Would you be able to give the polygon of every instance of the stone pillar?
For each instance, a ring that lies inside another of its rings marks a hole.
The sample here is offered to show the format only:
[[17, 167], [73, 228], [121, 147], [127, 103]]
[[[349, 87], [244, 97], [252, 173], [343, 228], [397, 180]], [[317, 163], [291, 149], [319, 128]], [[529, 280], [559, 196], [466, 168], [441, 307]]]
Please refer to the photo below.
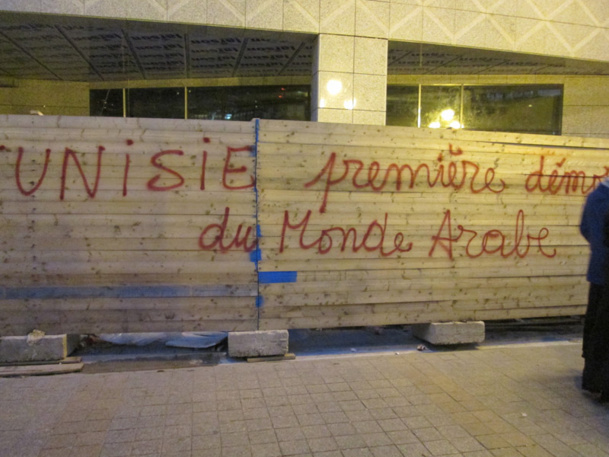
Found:
[[354, 124], [385, 125], [387, 72], [388, 39], [328, 34], [320, 34], [317, 38], [314, 50], [314, 58], [312, 88], [312, 121]]

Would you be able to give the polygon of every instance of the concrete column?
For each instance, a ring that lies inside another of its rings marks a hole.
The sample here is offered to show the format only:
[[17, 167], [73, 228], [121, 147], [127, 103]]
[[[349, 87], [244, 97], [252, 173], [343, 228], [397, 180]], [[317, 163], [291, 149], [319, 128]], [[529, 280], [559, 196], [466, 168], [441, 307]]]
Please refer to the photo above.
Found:
[[385, 125], [386, 101], [387, 71], [388, 39], [349, 36], [332, 34], [320, 34], [317, 38], [314, 55], [312, 90], [312, 121], [334, 123]]

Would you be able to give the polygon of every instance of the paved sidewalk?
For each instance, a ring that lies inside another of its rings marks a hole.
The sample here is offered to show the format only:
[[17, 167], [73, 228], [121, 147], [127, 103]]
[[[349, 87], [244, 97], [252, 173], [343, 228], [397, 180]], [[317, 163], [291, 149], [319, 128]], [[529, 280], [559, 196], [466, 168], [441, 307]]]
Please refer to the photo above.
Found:
[[386, 457], [401, 456], [528, 457], [609, 456], [609, 408], [580, 390], [581, 343], [560, 343], [504, 346], [445, 352], [410, 352], [328, 357], [300, 357], [293, 361], [257, 363], [238, 363], [175, 369], [0, 379], [0, 456], [20, 457], [141, 456], [245, 456]]

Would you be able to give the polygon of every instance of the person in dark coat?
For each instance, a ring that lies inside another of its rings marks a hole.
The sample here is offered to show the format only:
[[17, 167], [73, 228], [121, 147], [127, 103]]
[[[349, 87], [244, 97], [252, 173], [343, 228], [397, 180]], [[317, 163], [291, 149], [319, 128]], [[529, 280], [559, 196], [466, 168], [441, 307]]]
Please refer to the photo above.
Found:
[[[605, 265], [605, 285], [597, 311], [594, 324], [591, 328], [591, 333], [589, 341], [589, 352], [588, 357], [592, 375], [592, 392], [600, 393], [600, 402], [609, 402], [609, 260]], [[604, 219], [604, 239], [605, 247], [609, 248], [609, 212]]]
[[601, 401], [609, 401], [609, 374], [607, 370], [609, 366], [607, 362], [609, 347], [607, 346], [609, 329], [609, 236], [609, 182], [607, 178], [587, 197], [580, 225], [580, 230], [585, 239], [589, 242], [591, 251], [587, 274], [587, 279], [590, 284], [587, 308], [585, 318], [583, 334], [583, 356], [585, 361], [582, 379], [582, 388], [593, 393], [601, 393]]

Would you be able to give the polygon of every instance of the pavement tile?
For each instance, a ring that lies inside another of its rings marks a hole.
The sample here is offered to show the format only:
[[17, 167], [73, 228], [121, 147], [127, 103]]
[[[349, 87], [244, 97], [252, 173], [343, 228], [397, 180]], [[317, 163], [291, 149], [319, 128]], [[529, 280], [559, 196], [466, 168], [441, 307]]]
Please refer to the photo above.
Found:
[[393, 442], [395, 444], [401, 444], [418, 443], [419, 439], [410, 431], [397, 431], [395, 432], [388, 432], [387, 435]]
[[328, 382], [327, 385], [329, 391], [333, 392], [337, 392], [351, 390], [351, 386], [347, 383], [345, 382]]
[[342, 451], [344, 457], [374, 457], [370, 450], [366, 448], [357, 448], [355, 449], [350, 449]]
[[321, 415], [317, 410], [315, 404], [308, 403], [300, 405], [293, 405], [293, 409], [301, 426], [312, 425], [317, 425], [325, 423], [325, 421]]
[[220, 448], [222, 444], [221, 436], [218, 434], [212, 434], [210, 435], [196, 435], [192, 437], [192, 449], [216, 448]]
[[523, 455], [517, 449], [513, 448], [506, 448], [502, 449], [493, 450], [491, 454], [495, 457], [522, 457]]
[[497, 434], [490, 434], [486, 435], [480, 435], [475, 438], [487, 449], [491, 449], [506, 448], [511, 447], [510, 443], [501, 435]]
[[283, 428], [275, 429], [275, 433], [277, 438], [279, 442], [299, 440], [305, 440], [306, 438], [300, 427], [289, 427]]
[[415, 442], [417, 443], [395, 444], [405, 457], [419, 457], [424, 456], [429, 454], [429, 450], [420, 442]]
[[528, 457], [556, 457], [541, 447], [542, 446], [535, 445], [531, 446], [518, 447], [518, 450], [523, 456]]
[[465, 437], [461, 437], [449, 439], [450, 443], [460, 452], [471, 452], [484, 450], [484, 446], [476, 439], [472, 437], [469, 436]]
[[367, 447], [386, 446], [394, 444], [394, 442], [384, 431], [379, 433], [364, 433], [359, 435], [364, 441]]
[[253, 444], [251, 447], [251, 452], [253, 457], [281, 457], [282, 455], [281, 451], [277, 443], [266, 443], [264, 444]]
[[222, 449], [219, 447], [211, 448], [213, 447], [207, 447], [209, 448], [193, 449], [192, 452], [192, 457], [221, 457], [222, 455]]
[[447, 440], [436, 440], [432, 441], [424, 441], [423, 444], [431, 453], [434, 456], [438, 456], [451, 454], [455, 454], [459, 451]]
[[445, 426], [441, 426], [437, 427], [438, 431], [441, 433], [444, 438], [449, 439], [466, 437], [470, 436], [468, 432], [462, 427], [458, 425], [449, 425]]
[[147, 440], [145, 441], [138, 441], [134, 442], [131, 449], [131, 453], [134, 455], [141, 455], [158, 454], [162, 451], [163, 445], [163, 440]]
[[583, 456], [588, 457], [609, 457], [609, 453], [604, 452], [597, 447], [592, 444], [589, 443], [585, 444], [577, 444], [572, 446], [573, 449], [578, 452]]
[[229, 446], [227, 447], [222, 447], [221, 454], [222, 457], [252, 457], [252, 449], [248, 446]]
[[320, 414], [325, 423], [328, 424], [347, 422], [349, 422], [349, 418], [347, 416], [344, 412], [340, 411], [341, 412], [321, 412]]
[[309, 439], [314, 438], [329, 437], [332, 435], [330, 431], [326, 425], [311, 425], [309, 426], [305, 426], [301, 427], [301, 429], [306, 438]]
[[312, 357], [279, 364], [230, 364], [153, 372], [125, 372], [0, 380], [0, 457], [111, 457], [134, 456], [159, 457], [285, 456], [304, 457], [410, 456], [495, 457], [609, 457], [609, 408], [578, 389], [582, 366], [580, 344], [493, 348], [393, 355], [374, 354], [363, 357], [344, 356], [329, 360]]
[[370, 411], [363, 409], [365, 410], [360, 410], [344, 411], [344, 413], [348, 418], [350, 421], [355, 422], [368, 421], [375, 420], [370, 412]]
[[245, 426], [248, 431], [254, 431], [271, 429], [273, 428], [271, 419], [266, 417], [259, 418], [249, 419], [245, 420]]
[[231, 446], [245, 446], [249, 444], [249, 439], [248, 435], [241, 432], [235, 432], [231, 433], [221, 433], [221, 443], [222, 447]]
[[377, 433], [383, 431], [377, 421], [371, 420], [366, 421], [354, 421], [350, 424], [355, 428], [358, 433]]
[[283, 455], [287, 456], [301, 454], [306, 453], [310, 451], [308, 444], [306, 440], [293, 440], [291, 441], [284, 441], [279, 443], [280, 448]]
[[486, 450], [485, 450], [480, 451], [466, 452], [462, 453], [463, 457], [494, 457], [494, 455], [490, 452]]
[[339, 449], [344, 450], [359, 448], [363, 448], [366, 447], [366, 443], [361, 435], [345, 435], [343, 436], [338, 436], [334, 437], [335, 440]]
[[423, 416], [413, 416], [409, 417], [401, 418], [408, 428], [413, 429], [427, 428], [432, 427], [431, 423], [428, 419]]
[[357, 432], [356, 428], [352, 424], [345, 422], [336, 423], [328, 424], [326, 426], [330, 433], [334, 436], [349, 435], [356, 434]]
[[370, 449], [374, 457], [403, 457], [403, 455], [397, 447], [393, 445], [386, 445], [382, 446], [371, 446]]
[[374, 419], [379, 420], [390, 419], [394, 419], [398, 417], [394, 411], [393, 410], [393, 409], [387, 406], [388, 407], [384, 407], [372, 409], [367, 408]]
[[325, 437], [319, 438], [308, 439], [308, 444], [311, 451], [315, 453], [317, 452], [330, 451], [338, 450], [338, 444], [334, 438], [330, 437]]

